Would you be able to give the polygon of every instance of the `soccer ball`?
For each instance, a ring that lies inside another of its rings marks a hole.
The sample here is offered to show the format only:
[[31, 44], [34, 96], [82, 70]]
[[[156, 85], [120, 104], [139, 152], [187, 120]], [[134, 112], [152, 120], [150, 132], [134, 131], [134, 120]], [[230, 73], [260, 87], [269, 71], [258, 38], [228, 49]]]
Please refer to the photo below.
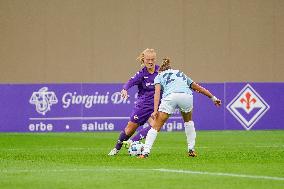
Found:
[[130, 148], [129, 146], [128, 152], [130, 156], [136, 156], [141, 155], [144, 149], [144, 144], [142, 142], [136, 141], [132, 143], [131, 142]]

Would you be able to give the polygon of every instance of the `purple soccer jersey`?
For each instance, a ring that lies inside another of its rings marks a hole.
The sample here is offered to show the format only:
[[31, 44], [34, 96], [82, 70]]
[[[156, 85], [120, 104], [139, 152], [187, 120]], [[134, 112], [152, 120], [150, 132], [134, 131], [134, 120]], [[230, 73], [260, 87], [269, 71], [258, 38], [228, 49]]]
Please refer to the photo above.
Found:
[[154, 73], [152, 74], [148, 72], [146, 67], [143, 68], [132, 77], [123, 87], [123, 89], [127, 90], [135, 85], [137, 85], [138, 89], [138, 98], [135, 104], [135, 106], [130, 117], [130, 121], [137, 123], [142, 126], [148, 119], [153, 111], [154, 105], [154, 95], [155, 91], [154, 80], [155, 78], [158, 74], [159, 66], [157, 65], [156, 64]]

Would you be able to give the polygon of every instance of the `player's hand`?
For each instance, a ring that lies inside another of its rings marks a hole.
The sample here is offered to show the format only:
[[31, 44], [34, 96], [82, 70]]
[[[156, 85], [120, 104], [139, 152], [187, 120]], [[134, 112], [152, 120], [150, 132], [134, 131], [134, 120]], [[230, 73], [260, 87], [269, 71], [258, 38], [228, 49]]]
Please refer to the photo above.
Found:
[[155, 120], [158, 114], [158, 111], [154, 111], [151, 115], [152, 119]]
[[221, 106], [222, 103], [220, 99], [216, 99], [218, 100], [214, 101], [214, 103], [217, 107]]
[[219, 99], [214, 96], [212, 97], [211, 98], [211, 99], [213, 102], [217, 107], [221, 106], [221, 104], [222, 104], [220, 99]]
[[127, 99], [128, 98], [128, 94], [127, 90], [123, 89], [121, 92], [121, 96], [123, 99]]

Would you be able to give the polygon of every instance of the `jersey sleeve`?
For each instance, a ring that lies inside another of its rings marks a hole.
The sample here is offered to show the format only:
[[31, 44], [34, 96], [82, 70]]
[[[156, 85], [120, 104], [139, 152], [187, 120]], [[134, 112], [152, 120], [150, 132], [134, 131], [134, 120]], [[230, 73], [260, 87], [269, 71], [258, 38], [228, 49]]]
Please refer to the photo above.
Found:
[[155, 78], [154, 81], [154, 85], [159, 84], [161, 84], [161, 77], [159, 73]]
[[127, 90], [135, 85], [139, 84], [141, 82], [141, 78], [143, 77], [142, 69], [141, 71], [137, 72], [134, 76], [129, 79], [128, 82], [123, 85], [123, 89]]
[[191, 78], [187, 77], [187, 83], [190, 88], [191, 88], [191, 86], [193, 82], [193, 80]]

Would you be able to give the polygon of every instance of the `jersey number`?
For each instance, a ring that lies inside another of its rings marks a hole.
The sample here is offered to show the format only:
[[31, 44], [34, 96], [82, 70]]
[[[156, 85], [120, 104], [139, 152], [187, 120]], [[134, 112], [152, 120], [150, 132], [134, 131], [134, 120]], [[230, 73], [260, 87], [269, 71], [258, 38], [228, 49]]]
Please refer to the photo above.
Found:
[[[173, 73], [165, 73], [163, 76], [163, 78], [166, 78], [166, 85], [175, 80], [176, 79], [171, 79], [171, 77]], [[181, 77], [184, 79], [182, 80], [187, 80], [186, 76], [181, 72], [179, 71], [176, 75], [176, 77]]]

